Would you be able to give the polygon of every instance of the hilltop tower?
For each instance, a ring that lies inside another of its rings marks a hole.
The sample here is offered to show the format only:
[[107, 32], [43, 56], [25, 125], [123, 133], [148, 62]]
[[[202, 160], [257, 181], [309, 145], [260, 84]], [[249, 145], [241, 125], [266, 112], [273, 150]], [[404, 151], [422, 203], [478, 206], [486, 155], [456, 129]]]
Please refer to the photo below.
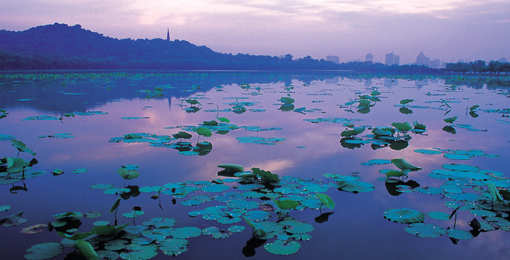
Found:
[[169, 27], [168, 29], [167, 27], [167, 36], [166, 40], [169, 41], [170, 41]]

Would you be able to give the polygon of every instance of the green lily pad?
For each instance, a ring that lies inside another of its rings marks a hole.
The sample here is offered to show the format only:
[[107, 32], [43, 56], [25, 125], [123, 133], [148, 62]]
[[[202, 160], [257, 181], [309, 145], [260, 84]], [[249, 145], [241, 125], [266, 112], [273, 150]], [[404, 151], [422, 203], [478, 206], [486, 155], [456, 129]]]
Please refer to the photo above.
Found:
[[0, 212], [7, 211], [12, 207], [8, 205], [3, 205], [5, 206], [0, 206]]
[[90, 187], [92, 189], [106, 190], [107, 189], [113, 188], [116, 186], [113, 184], [95, 184]]
[[430, 149], [417, 149], [413, 151], [415, 152], [425, 154], [431, 154], [429, 155], [437, 154], [441, 154], [442, 152], [436, 150]]
[[405, 231], [416, 236], [426, 238], [435, 238], [441, 236], [446, 233], [446, 230], [438, 226], [434, 225], [427, 224], [421, 223], [414, 223], [409, 226], [405, 228]]
[[427, 216], [433, 219], [445, 221], [450, 219], [450, 214], [449, 214], [442, 212], [429, 212], [428, 211]]
[[212, 185], [200, 188], [205, 192], [211, 192], [216, 193], [223, 192], [229, 189], [230, 189], [230, 187], [226, 185], [222, 184], [216, 184]]
[[462, 230], [456, 229], [448, 229], [446, 232], [450, 238], [466, 240], [472, 239], [473, 237], [473, 236], [470, 232]]
[[299, 250], [301, 246], [298, 242], [294, 241], [286, 242], [287, 241], [278, 240], [274, 240], [276, 241], [269, 243], [264, 244], [264, 248], [267, 252], [278, 255], [290, 255], [295, 253]]
[[400, 209], [391, 209], [387, 210], [384, 214], [384, 218], [391, 221], [399, 223], [409, 224], [414, 223], [419, 223], [424, 221], [425, 215], [421, 212], [411, 209], [404, 208]]
[[41, 260], [50, 259], [59, 255], [63, 252], [63, 247], [60, 243], [56, 243], [52, 242], [50, 243], [43, 243], [35, 245], [26, 250], [27, 254], [24, 255], [25, 259], [30, 260]]
[[251, 211], [247, 213], [246, 212], [246, 217], [252, 221], [263, 221], [267, 220], [271, 218], [271, 216], [270, 212], [264, 211]]
[[189, 244], [188, 240], [184, 239], [180, 239], [172, 238], [171, 239], [167, 239], [159, 243], [159, 249], [166, 255], [172, 256], [176, 256], [181, 254], [187, 251], [187, 247]]
[[143, 225], [148, 226], [154, 226], [155, 228], [166, 227], [173, 227], [176, 223], [177, 222], [175, 219], [171, 218], [161, 218], [157, 217], [159, 218], [152, 218], [143, 222]]
[[220, 228], [214, 227], [207, 227], [209, 228], [205, 228], [202, 230], [202, 234], [207, 235], [212, 235], [212, 238], [215, 239], [221, 239], [229, 237], [229, 232], [218, 229]]
[[182, 227], [180, 228], [176, 228], [171, 231], [169, 235], [173, 237], [171, 238], [177, 238], [184, 239], [192, 237], [197, 237], [201, 235], [202, 234], [202, 230], [200, 228], [194, 227]]
[[124, 213], [123, 216], [127, 218], [132, 218], [143, 215], [146, 212], [141, 211], [137, 211], [133, 210], [127, 213]]

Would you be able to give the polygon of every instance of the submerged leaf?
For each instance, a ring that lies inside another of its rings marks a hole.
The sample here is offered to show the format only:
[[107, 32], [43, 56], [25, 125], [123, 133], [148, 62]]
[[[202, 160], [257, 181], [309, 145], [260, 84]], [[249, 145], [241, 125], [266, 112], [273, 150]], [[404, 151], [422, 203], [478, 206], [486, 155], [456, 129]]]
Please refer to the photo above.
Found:
[[63, 246], [59, 243], [52, 242], [50, 243], [43, 243], [35, 245], [26, 250], [27, 254], [24, 255], [25, 259], [30, 260], [41, 260], [50, 259], [57, 256], [62, 253], [63, 249]]

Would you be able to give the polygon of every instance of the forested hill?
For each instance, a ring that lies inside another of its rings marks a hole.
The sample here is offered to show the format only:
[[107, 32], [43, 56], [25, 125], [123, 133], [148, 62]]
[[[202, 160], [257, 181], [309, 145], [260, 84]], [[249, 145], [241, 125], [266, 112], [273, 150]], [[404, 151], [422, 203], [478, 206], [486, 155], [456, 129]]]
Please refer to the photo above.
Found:
[[24, 31], [12, 31], [0, 30], [0, 69], [182, 69], [247, 70], [245, 69], [265, 70], [286, 69], [284, 70], [307, 69], [338, 70], [342, 69], [371, 70], [416, 70], [424, 68], [413, 66], [388, 66], [378, 63], [373, 64], [360, 62], [337, 64], [329, 61], [313, 59], [309, 56], [293, 60], [292, 55], [288, 54], [282, 57], [241, 54], [234, 55], [218, 53], [205, 46], [197, 46], [186, 41], [180, 40], [167, 41], [162, 39], [118, 39], [107, 37], [101, 34], [84, 29], [79, 25], [69, 26], [65, 24], [56, 23], [51, 25], [38, 26]]

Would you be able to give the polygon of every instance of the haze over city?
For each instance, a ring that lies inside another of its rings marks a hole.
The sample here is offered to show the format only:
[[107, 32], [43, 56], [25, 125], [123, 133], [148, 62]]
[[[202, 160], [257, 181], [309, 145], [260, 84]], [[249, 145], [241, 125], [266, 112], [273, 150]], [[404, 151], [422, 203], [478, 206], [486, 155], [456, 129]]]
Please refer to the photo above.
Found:
[[400, 57], [400, 64], [414, 63], [421, 51], [428, 57], [447, 62], [486, 60], [510, 59], [510, 1], [496, 0], [402, 0], [377, 1], [373, 0], [347, 0], [343, 1], [313, 0], [290, 1], [286, 0], [264, 1], [189, 0], [185, 1], [95, 0], [3, 0], [0, 4], [0, 29], [19, 31], [42, 25], [55, 23], [80, 24], [83, 28], [103, 34], [107, 37], [141, 39], [165, 38], [168, 27], [171, 39], [185, 40], [197, 45], [205, 45], [215, 51], [224, 53], [280, 56], [290, 54], [297, 58], [309, 55], [316, 59], [325, 59], [329, 55], [339, 56], [340, 62], [359, 60], [364, 62], [366, 53], [373, 53], [373, 61], [385, 63], [385, 54], [393, 52]]

